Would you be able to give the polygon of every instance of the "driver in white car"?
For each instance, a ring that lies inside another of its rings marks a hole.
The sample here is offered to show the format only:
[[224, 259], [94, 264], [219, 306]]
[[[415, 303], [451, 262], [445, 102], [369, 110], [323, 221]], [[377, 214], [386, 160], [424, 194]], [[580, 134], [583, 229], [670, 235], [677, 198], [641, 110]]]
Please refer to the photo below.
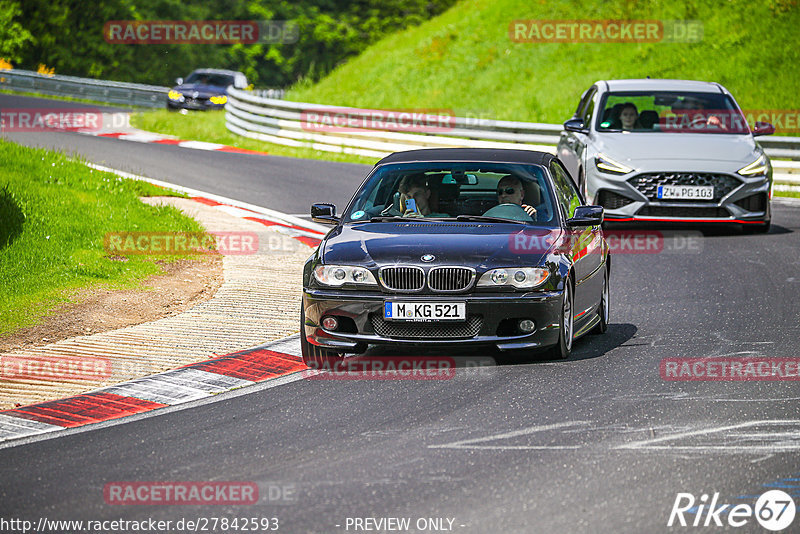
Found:
[[525, 193], [524, 187], [519, 179], [511, 175], [507, 175], [500, 180], [497, 187], [498, 202], [501, 204], [516, 204], [521, 206], [528, 215], [535, 218], [536, 210], [534, 207], [522, 203]]

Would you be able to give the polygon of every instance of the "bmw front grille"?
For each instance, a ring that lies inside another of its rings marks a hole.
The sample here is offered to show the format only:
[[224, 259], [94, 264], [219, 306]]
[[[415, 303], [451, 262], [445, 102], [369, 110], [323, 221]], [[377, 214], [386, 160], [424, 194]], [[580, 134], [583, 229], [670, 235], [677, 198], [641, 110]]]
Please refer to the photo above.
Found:
[[475, 270], [469, 267], [451, 266], [439, 266], [431, 268], [427, 273], [420, 267], [414, 266], [392, 266], [379, 269], [379, 279], [383, 287], [391, 291], [410, 292], [422, 291], [426, 287], [435, 292], [458, 292], [468, 290], [474, 283], [476, 276]]

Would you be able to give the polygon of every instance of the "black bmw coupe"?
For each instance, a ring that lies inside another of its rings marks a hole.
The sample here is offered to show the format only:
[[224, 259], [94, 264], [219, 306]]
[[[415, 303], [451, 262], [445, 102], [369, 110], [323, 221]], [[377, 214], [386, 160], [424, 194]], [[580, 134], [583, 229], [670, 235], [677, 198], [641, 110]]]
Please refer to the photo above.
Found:
[[314, 221], [334, 226], [304, 266], [301, 317], [301, 343], [303, 359], [310, 368], [334, 364], [347, 353], [362, 353], [371, 345], [446, 347], [455, 350], [462, 346], [492, 346], [505, 351], [549, 351], [553, 358], [569, 358], [574, 340], [586, 333], [603, 333], [608, 325], [610, 257], [602, 231], [603, 207], [587, 205], [563, 165], [553, 154], [521, 150], [481, 149], [425, 149], [395, 153], [377, 162], [340, 216], [332, 204], [314, 204], [310, 210]]

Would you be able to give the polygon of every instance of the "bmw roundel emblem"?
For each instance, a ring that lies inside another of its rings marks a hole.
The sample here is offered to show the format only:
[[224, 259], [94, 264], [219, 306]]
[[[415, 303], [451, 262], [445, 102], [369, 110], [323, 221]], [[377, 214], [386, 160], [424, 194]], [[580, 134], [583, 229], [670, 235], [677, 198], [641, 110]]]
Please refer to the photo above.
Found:
[[435, 260], [435, 256], [431, 254], [426, 254], [420, 257], [423, 262], [430, 262], [434, 260]]

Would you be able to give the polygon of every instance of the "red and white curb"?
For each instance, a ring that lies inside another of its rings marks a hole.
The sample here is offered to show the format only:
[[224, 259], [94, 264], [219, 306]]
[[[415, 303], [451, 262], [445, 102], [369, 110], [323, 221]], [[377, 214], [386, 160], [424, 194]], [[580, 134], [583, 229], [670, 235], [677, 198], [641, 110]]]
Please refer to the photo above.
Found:
[[176, 146], [182, 148], [240, 154], [246, 154], [263, 156], [269, 154], [266, 152], [244, 149], [226, 145], [214, 143], [198, 141], [176, 139], [176, 138], [144, 131], [124, 132], [103, 132], [84, 130], [77, 132], [86, 135], [143, 143]]
[[[0, 412], [0, 443], [122, 418], [206, 398], [238, 388], [293, 375], [299, 380], [317, 371], [309, 371], [300, 358], [299, 336], [295, 335], [257, 347], [217, 357], [158, 374], [102, 388], [69, 398], [30, 405]], [[312, 247], [320, 243], [329, 228], [287, 214], [220, 196], [93, 164], [86, 164], [93, 169], [113, 173], [122, 177], [146, 181], [155, 185], [187, 194], [194, 200], [238, 217], [260, 223]]]
[[75, 396], [0, 412], [0, 442], [39, 435], [117, 419], [211, 397], [221, 393], [294, 374], [299, 380], [317, 372], [308, 370], [299, 355], [299, 336], [295, 336], [189, 365], [162, 373], [102, 388]]
[[154, 185], [186, 194], [193, 200], [213, 207], [230, 215], [262, 224], [273, 230], [293, 238], [313, 248], [319, 244], [330, 228], [288, 214], [228, 198], [130, 173], [94, 164], [86, 163], [89, 167], [101, 171], [114, 173], [121, 177], [145, 181]]

